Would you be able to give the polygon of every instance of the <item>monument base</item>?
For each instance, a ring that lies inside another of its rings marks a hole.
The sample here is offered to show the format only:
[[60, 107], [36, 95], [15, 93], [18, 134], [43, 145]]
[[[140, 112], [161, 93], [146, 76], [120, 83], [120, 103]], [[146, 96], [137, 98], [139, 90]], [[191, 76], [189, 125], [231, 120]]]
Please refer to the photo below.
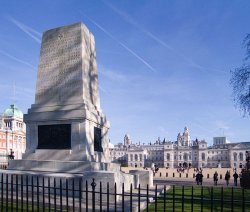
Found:
[[128, 174], [120, 171], [120, 164], [112, 163], [105, 163], [85, 161], [70, 161], [48, 160], [13, 160], [9, 161], [8, 171], [16, 172], [20, 172], [22, 174], [32, 173], [32, 175], [43, 175], [45, 174], [57, 178], [61, 176], [76, 175], [81, 178], [82, 178], [83, 182], [87, 181], [90, 183], [94, 178], [98, 188], [101, 181], [105, 189], [108, 182], [112, 189], [116, 183], [117, 186], [117, 191], [121, 193], [122, 185], [123, 183], [125, 190], [129, 190], [132, 183], [132, 188], [138, 188], [140, 183], [140, 186], [146, 188], [147, 184], [151, 187], [153, 184], [153, 175], [152, 171], [148, 170], [143, 171], [133, 170]]

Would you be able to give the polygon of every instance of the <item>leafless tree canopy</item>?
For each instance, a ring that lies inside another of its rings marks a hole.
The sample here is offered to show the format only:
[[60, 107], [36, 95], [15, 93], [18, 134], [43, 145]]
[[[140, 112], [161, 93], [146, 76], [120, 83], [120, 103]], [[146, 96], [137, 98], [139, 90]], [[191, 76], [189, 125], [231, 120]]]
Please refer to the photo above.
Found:
[[243, 42], [244, 49], [245, 47], [246, 49], [246, 56], [245, 58], [242, 66], [235, 69], [236, 70], [231, 71], [232, 76], [231, 77], [230, 82], [233, 89], [233, 93], [235, 105], [241, 110], [243, 111], [244, 116], [246, 115], [250, 115], [250, 34], [248, 34], [245, 38]]

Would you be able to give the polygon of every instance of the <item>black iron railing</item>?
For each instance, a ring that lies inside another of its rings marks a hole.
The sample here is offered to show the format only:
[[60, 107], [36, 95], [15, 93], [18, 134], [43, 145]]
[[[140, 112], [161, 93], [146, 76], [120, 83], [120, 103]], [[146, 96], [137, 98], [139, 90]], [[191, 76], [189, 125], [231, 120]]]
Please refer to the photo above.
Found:
[[236, 188], [226, 188], [194, 186], [174, 186], [170, 187], [165, 185], [156, 185], [152, 188], [147, 187], [143, 189], [140, 185], [135, 190], [131, 184], [127, 189], [123, 183], [120, 189], [115, 183], [111, 186], [108, 182], [105, 186], [102, 182], [96, 184], [95, 179], [83, 182], [81, 177], [67, 178], [50, 177], [46, 176], [6, 174], [2, 173], [0, 176], [0, 211], [81, 211], [148, 211], [226, 211], [249, 211], [250, 207], [250, 191], [246, 189]]

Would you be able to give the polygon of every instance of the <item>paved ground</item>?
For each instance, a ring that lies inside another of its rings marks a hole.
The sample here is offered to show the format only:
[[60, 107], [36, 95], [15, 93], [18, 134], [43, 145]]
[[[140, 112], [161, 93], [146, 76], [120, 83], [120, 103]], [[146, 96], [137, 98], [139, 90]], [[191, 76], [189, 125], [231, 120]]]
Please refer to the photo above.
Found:
[[[163, 185], [161, 184], [170, 185], [181, 185], [188, 186], [186, 185], [193, 186], [197, 186], [195, 179], [195, 178], [190, 179], [189, 177], [188, 179], [182, 178], [154, 178], [154, 184], [156, 184]], [[203, 186], [214, 186], [214, 184], [213, 180], [209, 179], [204, 179], [203, 182]], [[216, 186], [222, 187], [220, 186], [227, 187], [226, 182], [224, 179], [222, 179], [218, 181], [218, 185]], [[233, 180], [230, 180], [229, 187], [235, 186], [234, 185]], [[238, 188], [240, 188], [239, 185], [239, 180], [238, 183]]]

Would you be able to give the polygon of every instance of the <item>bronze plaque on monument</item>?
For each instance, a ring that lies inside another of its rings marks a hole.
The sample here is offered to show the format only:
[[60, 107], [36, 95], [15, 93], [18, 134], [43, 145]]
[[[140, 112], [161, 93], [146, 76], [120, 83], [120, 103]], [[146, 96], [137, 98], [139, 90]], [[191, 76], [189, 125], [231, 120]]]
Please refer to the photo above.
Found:
[[70, 149], [71, 147], [71, 125], [69, 124], [59, 124], [55, 125], [42, 125], [38, 126], [38, 149]]

